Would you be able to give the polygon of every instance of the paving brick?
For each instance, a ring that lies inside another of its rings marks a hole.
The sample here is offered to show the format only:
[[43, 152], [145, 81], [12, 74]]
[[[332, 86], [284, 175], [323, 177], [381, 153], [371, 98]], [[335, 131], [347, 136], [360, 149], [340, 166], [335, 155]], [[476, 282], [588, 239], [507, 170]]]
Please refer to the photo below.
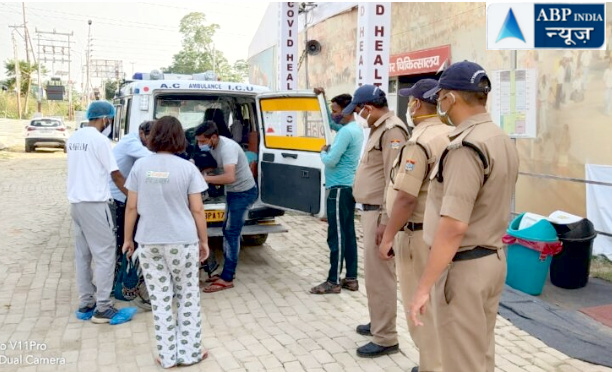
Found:
[[[241, 249], [235, 289], [210, 295], [202, 295], [203, 345], [210, 350], [210, 359], [185, 370], [214, 372], [221, 371], [311, 371], [324, 372], [347, 371], [407, 371], [418, 363], [418, 353], [408, 333], [405, 315], [399, 301], [397, 325], [401, 353], [374, 359], [357, 358], [354, 351], [369, 340], [354, 331], [356, 325], [368, 320], [367, 300], [363, 280], [360, 275], [361, 291], [331, 296], [313, 296], [306, 291], [325, 277], [328, 266], [328, 248], [326, 242], [326, 224], [308, 216], [288, 214], [278, 220], [290, 229], [288, 233], [271, 235], [266, 245]], [[159, 370], [154, 361], [156, 355], [151, 313], [138, 312], [131, 322], [119, 326], [97, 325], [75, 319], [73, 313], [78, 304], [74, 274], [74, 255], [71, 220], [65, 194], [66, 160], [63, 153], [20, 154], [13, 159], [0, 159], [0, 210], [15, 211], [10, 219], [0, 219], [0, 232], [5, 250], [0, 268], [0, 341], [31, 339], [46, 343], [48, 356], [63, 356], [68, 363], [62, 371], [114, 371], [145, 372]], [[609, 368], [591, 365], [568, 357], [517, 328], [499, 316], [495, 331], [498, 372], [524, 371], [529, 372], [612, 372]], [[13, 366], [2, 371], [60, 370], [50, 366]], [[363, 273], [363, 248], [359, 239], [359, 275]], [[357, 222], [357, 235], [363, 235]]]

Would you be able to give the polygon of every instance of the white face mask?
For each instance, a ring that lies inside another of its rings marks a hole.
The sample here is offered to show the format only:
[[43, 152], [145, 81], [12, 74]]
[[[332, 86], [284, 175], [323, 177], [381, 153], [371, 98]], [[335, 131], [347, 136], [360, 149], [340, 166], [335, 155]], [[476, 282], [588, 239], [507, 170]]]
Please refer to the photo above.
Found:
[[415, 128], [416, 126], [412, 117], [413, 115], [411, 112], [411, 106], [409, 103], [407, 108], [406, 115], [406, 122], [409, 128]]
[[362, 127], [366, 129], [370, 127], [369, 126], [368, 120], [370, 116], [370, 114], [369, 113], [367, 118], [365, 118], [361, 117], [361, 114], [365, 108], [362, 108], [358, 114], [355, 114], [355, 118], [356, 122], [360, 124]]
[[110, 133], [111, 135], [112, 127], [112, 123], [108, 123], [110, 124], [108, 125], [102, 130], [101, 134], [105, 136], [105, 137], [109, 137]]

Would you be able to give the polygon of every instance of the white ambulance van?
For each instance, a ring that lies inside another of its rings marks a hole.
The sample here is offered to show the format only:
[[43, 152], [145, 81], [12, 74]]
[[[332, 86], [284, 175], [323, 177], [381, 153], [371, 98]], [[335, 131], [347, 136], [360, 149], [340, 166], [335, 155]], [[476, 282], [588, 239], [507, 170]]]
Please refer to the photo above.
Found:
[[[249, 211], [248, 218], [242, 233], [244, 245], [262, 245], [270, 233], [286, 232], [286, 228], [276, 222], [274, 218], [283, 215], [285, 210], [302, 212], [318, 217], [325, 216], [325, 197], [323, 164], [320, 159], [320, 151], [323, 146], [331, 143], [330, 125], [324, 99], [310, 91], [296, 91], [270, 92], [268, 88], [254, 85], [219, 81], [210, 73], [187, 75], [152, 73], [134, 73], [133, 80], [123, 85], [115, 98], [116, 117], [113, 127], [113, 140], [119, 140], [123, 135], [137, 131], [140, 124], [146, 120], [154, 120], [166, 115], [172, 115], [178, 118], [183, 126], [189, 143], [196, 147], [194, 129], [205, 120], [214, 120], [218, 126], [221, 134], [240, 143], [245, 150], [249, 149], [257, 154], [257, 168], [253, 170], [260, 193], [259, 199]], [[225, 217], [225, 197], [222, 188], [216, 187], [213, 191], [222, 191], [217, 195], [204, 200], [209, 237], [222, 237], [221, 226]]]

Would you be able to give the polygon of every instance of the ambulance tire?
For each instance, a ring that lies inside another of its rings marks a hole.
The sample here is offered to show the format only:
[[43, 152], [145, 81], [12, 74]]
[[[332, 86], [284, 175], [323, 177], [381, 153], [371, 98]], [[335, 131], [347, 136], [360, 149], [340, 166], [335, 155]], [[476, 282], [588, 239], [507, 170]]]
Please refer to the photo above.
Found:
[[267, 240], [268, 236], [268, 234], [259, 234], [255, 235], [243, 235], [242, 238], [242, 243], [246, 246], [260, 246], [264, 244]]

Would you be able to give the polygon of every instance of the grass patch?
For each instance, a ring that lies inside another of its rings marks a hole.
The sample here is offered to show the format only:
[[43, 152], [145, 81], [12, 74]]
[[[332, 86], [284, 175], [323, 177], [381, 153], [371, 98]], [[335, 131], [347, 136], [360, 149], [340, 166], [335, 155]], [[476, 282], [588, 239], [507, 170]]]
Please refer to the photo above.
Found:
[[590, 272], [591, 276], [595, 277], [600, 278], [607, 281], [612, 282], [612, 261], [608, 260], [605, 256], [593, 256], [591, 263]]

